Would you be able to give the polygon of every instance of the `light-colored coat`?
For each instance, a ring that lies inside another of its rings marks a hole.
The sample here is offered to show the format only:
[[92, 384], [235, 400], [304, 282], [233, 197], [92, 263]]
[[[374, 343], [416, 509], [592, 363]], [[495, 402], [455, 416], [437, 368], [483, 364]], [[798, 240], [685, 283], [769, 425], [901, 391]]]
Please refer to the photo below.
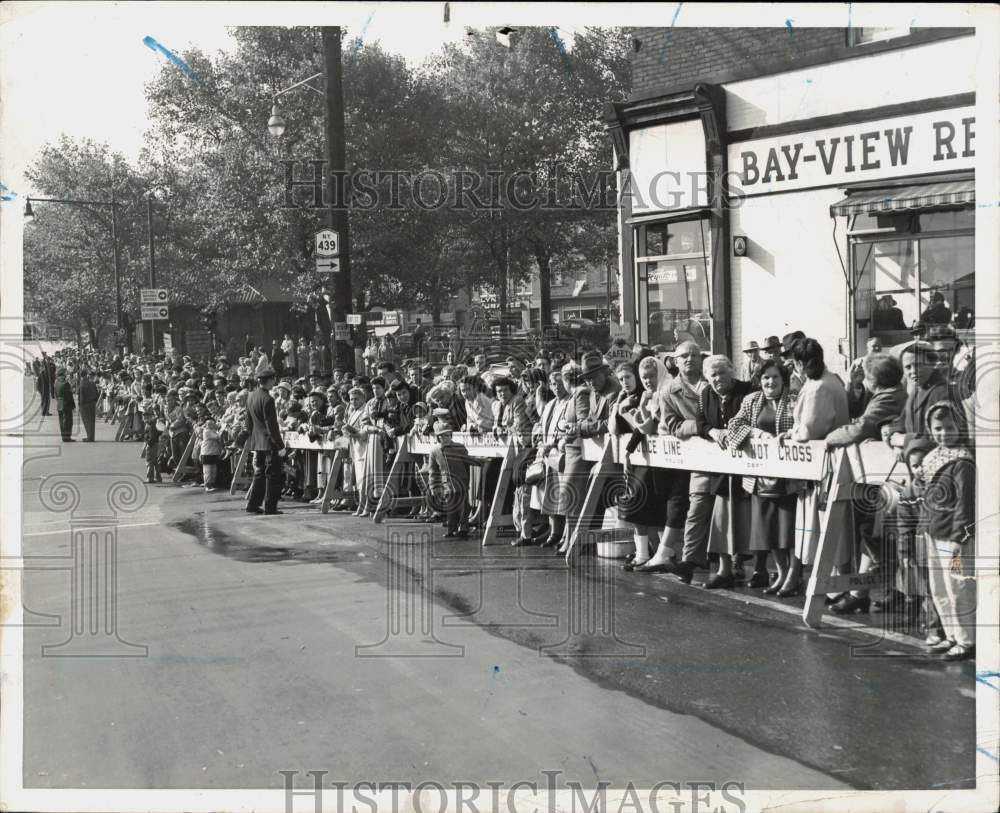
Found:
[[792, 439], [800, 442], [825, 439], [830, 432], [850, 422], [847, 393], [840, 379], [829, 370], [825, 370], [820, 380], [807, 378], [798, 394], [793, 412], [794, 418], [794, 426], [791, 432]]

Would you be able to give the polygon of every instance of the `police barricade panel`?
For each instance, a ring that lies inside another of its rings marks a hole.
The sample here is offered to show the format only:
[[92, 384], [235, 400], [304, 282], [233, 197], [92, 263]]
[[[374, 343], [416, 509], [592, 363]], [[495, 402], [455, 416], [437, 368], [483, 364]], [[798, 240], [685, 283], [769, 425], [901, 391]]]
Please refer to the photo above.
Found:
[[329, 512], [332, 501], [345, 496], [343, 491], [337, 488], [337, 483], [349, 453], [349, 440], [344, 437], [328, 438], [325, 431], [320, 438], [312, 440], [307, 432], [289, 431], [282, 434], [285, 449], [305, 452], [304, 463], [308, 484], [312, 483], [322, 466], [320, 460], [321, 456], [330, 461], [322, 491], [316, 504], [324, 514]]

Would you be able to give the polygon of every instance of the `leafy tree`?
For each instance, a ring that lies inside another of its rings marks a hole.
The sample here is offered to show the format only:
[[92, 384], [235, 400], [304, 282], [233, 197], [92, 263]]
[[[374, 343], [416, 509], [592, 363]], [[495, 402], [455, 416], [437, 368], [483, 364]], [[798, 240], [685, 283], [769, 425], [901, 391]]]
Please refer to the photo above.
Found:
[[510, 50], [496, 43], [492, 28], [463, 45], [448, 46], [430, 66], [444, 84], [453, 116], [450, 161], [453, 167], [465, 167], [503, 179], [503, 190], [491, 189], [490, 206], [467, 215], [466, 224], [474, 240], [494, 265], [493, 282], [505, 311], [508, 287], [529, 272], [532, 260], [540, 276], [542, 325], [550, 321], [551, 266], [582, 252], [590, 262], [602, 261], [607, 246], [615, 243], [614, 191], [601, 188], [610, 178], [610, 151], [599, 114], [606, 99], [624, 97], [628, 87], [627, 39], [619, 29], [587, 28], [576, 35], [573, 50], [569, 52], [555, 29], [529, 28], [521, 30]]

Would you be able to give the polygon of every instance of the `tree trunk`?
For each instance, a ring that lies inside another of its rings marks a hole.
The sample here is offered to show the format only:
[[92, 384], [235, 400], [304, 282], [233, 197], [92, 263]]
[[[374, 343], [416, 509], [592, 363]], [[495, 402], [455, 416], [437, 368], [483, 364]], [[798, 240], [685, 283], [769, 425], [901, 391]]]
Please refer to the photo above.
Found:
[[499, 261], [498, 302], [500, 314], [500, 330], [501, 336], [505, 335], [504, 317], [507, 310], [508, 300], [509, 261], [508, 228], [506, 223], [502, 223], [500, 237], [501, 241]]
[[537, 248], [535, 254], [539, 272], [539, 290], [540, 328], [551, 326], [551, 276], [550, 255]]

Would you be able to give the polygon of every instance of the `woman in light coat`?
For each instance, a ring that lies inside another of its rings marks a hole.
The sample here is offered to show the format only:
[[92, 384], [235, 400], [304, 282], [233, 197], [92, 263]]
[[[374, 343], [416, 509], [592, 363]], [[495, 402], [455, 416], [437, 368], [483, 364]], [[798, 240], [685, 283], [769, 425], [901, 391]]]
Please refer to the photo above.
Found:
[[358, 505], [354, 515], [361, 516], [369, 512], [370, 485], [368, 481], [366, 463], [368, 440], [368, 434], [363, 430], [366, 414], [366, 402], [364, 390], [356, 387], [351, 389], [349, 393], [350, 403], [345, 420], [344, 429], [345, 434], [350, 440], [350, 456], [353, 479], [357, 491]]
[[543, 481], [533, 487], [531, 506], [548, 517], [549, 533], [546, 539], [541, 543], [541, 547], [555, 547], [561, 544], [564, 535], [566, 518], [563, 491], [560, 487], [560, 454], [558, 450], [559, 428], [571, 399], [559, 370], [549, 373], [549, 385], [555, 397], [545, 402], [541, 411], [539, 448], [536, 461], [545, 464]]
[[[847, 392], [841, 379], [826, 368], [822, 346], [814, 339], [806, 338], [795, 343], [792, 358], [796, 371], [806, 379], [797, 396], [793, 412], [794, 424], [790, 431], [779, 435], [779, 441], [787, 439], [797, 442], [823, 440], [834, 430], [850, 421]], [[783, 595], [793, 595], [801, 586], [801, 566], [813, 564], [820, 532], [819, 484], [811, 483], [798, 495], [797, 510], [797, 539], [784, 584], [781, 589]], [[846, 561], [850, 552], [846, 523], [839, 523], [839, 538], [828, 540], [837, 546], [835, 561], [838, 565]]]

